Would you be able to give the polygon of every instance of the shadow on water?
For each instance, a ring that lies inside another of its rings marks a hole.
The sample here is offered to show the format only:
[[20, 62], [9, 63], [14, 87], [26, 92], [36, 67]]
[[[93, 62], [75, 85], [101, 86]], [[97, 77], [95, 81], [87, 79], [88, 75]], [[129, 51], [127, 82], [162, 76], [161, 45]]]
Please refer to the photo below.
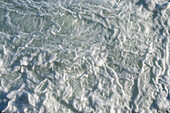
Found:
[[132, 109], [132, 113], [135, 113], [135, 109], [136, 105], [135, 107], [134, 102], [138, 94], [138, 90], [137, 83], [138, 85], [138, 80], [136, 80], [138, 79], [134, 80], [134, 85], [132, 93], [131, 101], [130, 102], [130, 106]]
[[19, 95], [17, 95], [16, 99], [15, 104], [19, 111], [19, 112], [23, 113], [21, 112], [24, 112], [24, 108], [27, 107], [31, 107], [29, 105], [28, 94], [25, 92], [24, 92]]
[[[140, 6], [141, 5], [146, 9], [149, 11], [149, 10], [145, 1], [146, 0], [140, 0], [134, 5]], [[159, 10], [155, 10], [154, 12], [153, 10], [153, 14], [152, 17], [153, 15], [153, 20], [158, 16], [159, 12]]]
[[143, 5], [143, 7], [147, 9], [147, 4], [146, 6], [145, 0], [140, 0], [134, 5], [139, 5], [137, 6]]
[[156, 100], [154, 100], [151, 105], [150, 107], [151, 111], [153, 109], [157, 109], [158, 111], [158, 107], [156, 103]]
[[169, 91], [167, 98], [170, 102], [170, 93]]
[[7, 107], [9, 100], [6, 96], [7, 96], [7, 93], [6, 93], [2, 91], [0, 91], [0, 113], [2, 113], [3, 110]]
[[159, 12], [155, 11], [153, 13], [153, 20], [157, 17], [158, 13]]

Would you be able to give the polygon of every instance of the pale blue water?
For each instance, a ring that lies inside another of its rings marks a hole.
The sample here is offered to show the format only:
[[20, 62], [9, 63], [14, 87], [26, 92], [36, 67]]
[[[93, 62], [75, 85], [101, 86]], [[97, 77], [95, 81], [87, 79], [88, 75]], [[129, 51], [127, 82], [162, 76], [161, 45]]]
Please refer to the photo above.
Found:
[[0, 112], [9, 113], [100, 113], [152, 113], [170, 111], [170, 34], [170, 5], [168, 1], [164, 0], [158, 0], [154, 1], [146, 0], [97, 0], [93, 1], [67, 0], [0, 0]]

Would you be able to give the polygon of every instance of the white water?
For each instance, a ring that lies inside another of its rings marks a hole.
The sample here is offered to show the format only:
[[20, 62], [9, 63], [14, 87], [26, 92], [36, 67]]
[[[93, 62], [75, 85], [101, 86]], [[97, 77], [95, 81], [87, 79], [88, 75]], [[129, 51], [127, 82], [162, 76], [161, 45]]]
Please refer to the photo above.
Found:
[[91, 113], [121, 113], [136, 112], [143, 113], [170, 110], [170, 32], [170, 13], [169, 2], [165, 0], [158, 0], [154, 1], [146, 0], [111, 0], [81, 1], [77, 0], [73, 1], [69, 0], [62, 1], [48, 0], [1, 0], [0, 3], [0, 111], [7, 113], [60, 113], [74, 113], [78, 112]]

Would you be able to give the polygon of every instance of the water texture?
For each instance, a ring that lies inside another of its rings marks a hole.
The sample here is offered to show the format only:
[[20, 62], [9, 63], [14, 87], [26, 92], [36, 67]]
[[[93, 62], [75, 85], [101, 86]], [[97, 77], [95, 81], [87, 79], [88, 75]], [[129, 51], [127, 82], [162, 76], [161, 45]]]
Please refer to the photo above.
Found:
[[97, 0], [93, 1], [87, 0], [21, 0], [1, 0], [0, 3], [0, 112], [9, 113], [136, 113], [153, 113], [166, 111], [170, 110], [170, 9], [168, 5], [169, 2], [164, 0], [157, 0], [153, 1], [147, 0]]

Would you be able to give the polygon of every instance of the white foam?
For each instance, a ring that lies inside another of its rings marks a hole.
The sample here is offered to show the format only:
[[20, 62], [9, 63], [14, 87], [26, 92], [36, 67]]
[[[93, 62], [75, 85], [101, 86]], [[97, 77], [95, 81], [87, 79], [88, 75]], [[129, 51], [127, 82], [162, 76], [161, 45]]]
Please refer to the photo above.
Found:
[[[119, 112], [154, 112], [158, 110], [153, 105], [163, 109], [168, 108], [169, 102], [169, 92], [170, 88], [169, 79], [170, 70], [169, 39], [169, 2], [158, 0], [140, 0], [142, 5], [136, 5], [138, 1], [118, 0], [111, 0], [113, 1], [103, 0], [92, 1], [86, 0], [81, 1], [75, 0], [64, 0], [32, 1], [29, 0], [20, 2], [16, 0], [12, 2], [0, 1], [0, 32], [0, 90], [6, 98], [7, 105], [3, 112], [52, 112], [60, 112], [64, 113], [71, 112], [92, 112], [96, 113]], [[20, 105], [18, 99], [25, 93], [28, 99], [25, 104]], [[0, 97], [2, 103], [5, 100]]]

